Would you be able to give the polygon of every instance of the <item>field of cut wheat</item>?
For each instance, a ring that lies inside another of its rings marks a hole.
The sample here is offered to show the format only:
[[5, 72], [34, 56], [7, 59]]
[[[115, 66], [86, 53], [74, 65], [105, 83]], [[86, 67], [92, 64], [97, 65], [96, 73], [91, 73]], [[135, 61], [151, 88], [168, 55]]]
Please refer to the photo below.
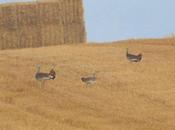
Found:
[[[175, 130], [175, 71], [175, 39], [161, 39], [159, 40], [131, 40], [108, 44], [87, 44], [65, 45], [37, 48], [32, 48], [16, 50], [8, 50], [0, 51], [0, 130]], [[41, 72], [48, 72], [53, 64], [56, 65], [55, 70], [57, 75], [55, 80], [49, 80], [42, 86], [35, 79], [36, 64], [41, 64]], [[129, 62], [126, 58], [126, 48], [128, 48], [130, 53], [136, 54], [141, 52], [144, 55], [142, 61], [138, 63]], [[96, 83], [87, 87], [81, 80], [81, 77], [89, 75], [95, 72], [99, 72], [96, 75]]]

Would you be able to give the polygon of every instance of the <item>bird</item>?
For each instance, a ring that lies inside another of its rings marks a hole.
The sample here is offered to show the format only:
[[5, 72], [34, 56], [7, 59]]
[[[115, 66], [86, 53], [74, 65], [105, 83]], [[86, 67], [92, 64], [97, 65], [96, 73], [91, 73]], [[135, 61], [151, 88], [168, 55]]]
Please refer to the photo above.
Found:
[[130, 54], [128, 52], [128, 47], [126, 50], [126, 56], [129, 61], [134, 62], [140, 62], [142, 59], [142, 54], [140, 52], [138, 55]]
[[91, 85], [95, 83], [96, 81], [96, 74], [94, 73], [93, 75], [80, 78], [82, 79], [80, 80], [86, 84], [86, 88], [88, 85]]
[[52, 80], [50, 79], [54, 80], [56, 76], [56, 71], [55, 73], [54, 68], [51, 69], [49, 73], [40, 72], [40, 65], [38, 65], [36, 66], [37, 70], [35, 74], [35, 78], [36, 80], [41, 82], [41, 85], [44, 84], [44, 81], [48, 80]]

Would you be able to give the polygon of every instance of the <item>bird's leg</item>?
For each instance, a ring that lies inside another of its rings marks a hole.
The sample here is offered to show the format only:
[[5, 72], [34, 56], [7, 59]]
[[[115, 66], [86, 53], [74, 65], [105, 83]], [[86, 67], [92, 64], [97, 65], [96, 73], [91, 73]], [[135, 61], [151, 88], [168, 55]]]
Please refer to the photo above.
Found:
[[41, 83], [40, 80], [39, 82], [38, 80], [37, 85], [39, 85], [40, 87]]
[[45, 79], [43, 82], [43, 87], [45, 84]]
[[44, 86], [45, 82], [46, 81], [42, 80], [42, 86]]
[[89, 83], [86, 83], [86, 87], [90, 86], [89, 85]]
[[42, 87], [43, 81], [41, 81], [40, 84], [40, 89]]
[[38, 81], [39, 88], [40, 87], [42, 86], [42, 81]]

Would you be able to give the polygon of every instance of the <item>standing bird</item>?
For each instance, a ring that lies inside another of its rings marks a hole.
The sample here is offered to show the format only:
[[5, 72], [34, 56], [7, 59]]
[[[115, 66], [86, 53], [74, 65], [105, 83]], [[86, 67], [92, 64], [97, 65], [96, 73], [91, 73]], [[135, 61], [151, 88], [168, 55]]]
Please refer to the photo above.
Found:
[[35, 79], [41, 82], [41, 85], [44, 84], [44, 81], [48, 80], [52, 80], [50, 79], [54, 80], [56, 76], [56, 71], [55, 73], [54, 68], [51, 69], [49, 73], [40, 72], [40, 65], [35, 66], [37, 67], [37, 70], [35, 74]]
[[129, 54], [128, 51], [128, 47], [126, 50], [126, 56], [129, 61], [134, 62], [140, 62], [142, 59], [142, 54], [141, 53], [137, 55]]
[[82, 77], [81, 80], [83, 82], [86, 84], [86, 88], [88, 85], [91, 85], [95, 83], [96, 81], [96, 76], [95, 72], [92, 76]]

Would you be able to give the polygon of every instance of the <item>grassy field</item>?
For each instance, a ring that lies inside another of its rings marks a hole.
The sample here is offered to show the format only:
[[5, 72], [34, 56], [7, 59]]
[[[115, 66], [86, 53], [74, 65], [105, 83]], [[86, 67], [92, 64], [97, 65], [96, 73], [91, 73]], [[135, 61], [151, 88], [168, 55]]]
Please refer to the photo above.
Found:
[[[64, 45], [32, 49], [10, 50], [0, 51], [0, 130], [174, 130], [175, 128], [175, 43], [175, 39], [149, 40], [136, 40], [120, 41], [119, 43], [103, 44], [92, 44]], [[41, 87], [34, 77], [36, 64], [42, 64], [42, 71], [48, 72], [52, 64], [57, 64], [56, 68], [57, 76], [56, 80], [48, 81]], [[98, 70], [96, 84], [90, 87], [86, 88], [79, 78], [91, 74]], [[131, 53], [143, 53], [143, 60], [139, 63], [132, 63], [128, 61], [124, 55], [127, 47]]]

